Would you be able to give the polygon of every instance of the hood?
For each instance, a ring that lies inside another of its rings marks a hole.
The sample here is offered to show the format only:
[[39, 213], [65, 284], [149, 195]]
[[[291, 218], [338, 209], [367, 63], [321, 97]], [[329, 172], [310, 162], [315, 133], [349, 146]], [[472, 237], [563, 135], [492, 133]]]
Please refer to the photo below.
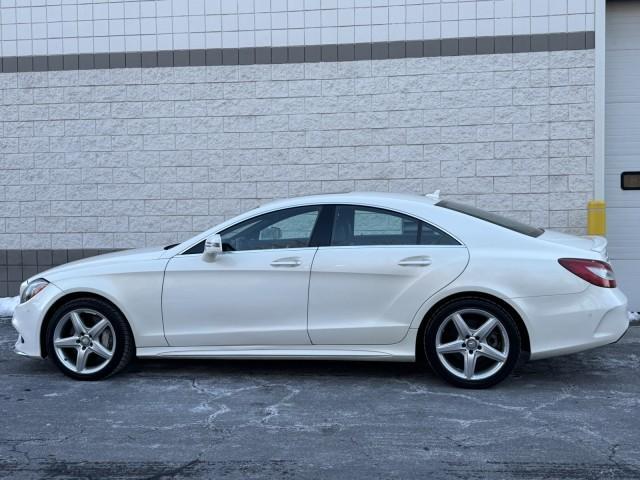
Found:
[[149, 248], [131, 249], [125, 250], [94, 256], [64, 264], [39, 273], [28, 279], [29, 282], [34, 279], [39, 278], [44, 278], [51, 281], [55, 277], [86, 268], [93, 268], [100, 267], [101, 265], [144, 260], [151, 260], [159, 258], [164, 252], [164, 247], [147, 247]]
[[607, 260], [607, 239], [600, 236], [577, 236], [550, 230], [546, 230], [538, 239], [562, 245], [589, 251], [599, 253]]

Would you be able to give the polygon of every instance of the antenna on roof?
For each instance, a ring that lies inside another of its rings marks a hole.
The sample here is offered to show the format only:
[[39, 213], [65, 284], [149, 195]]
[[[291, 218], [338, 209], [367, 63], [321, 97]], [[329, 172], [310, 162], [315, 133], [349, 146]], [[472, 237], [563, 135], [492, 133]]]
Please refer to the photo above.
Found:
[[426, 194], [425, 196], [432, 199], [436, 200], [440, 200], [440, 190], [436, 190], [432, 193]]

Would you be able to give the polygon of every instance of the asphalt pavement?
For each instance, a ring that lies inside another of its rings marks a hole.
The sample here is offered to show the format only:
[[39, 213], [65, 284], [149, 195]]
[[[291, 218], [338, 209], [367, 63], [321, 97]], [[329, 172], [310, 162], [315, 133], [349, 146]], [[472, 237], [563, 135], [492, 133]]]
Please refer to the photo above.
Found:
[[392, 478], [499, 479], [640, 479], [640, 327], [633, 327], [619, 343], [581, 354], [528, 363], [505, 382], [490, 390], [474, 391], [451, 388], [429, 372], [413, 364], [309, 361], [183, 361], [155, 360], [136, 361], [127, 371], [104, 382], [77, 382], [64, 377], [49, 362], [22, 358], [11, 352], [16, 335], [7, 320], [0, 323], [0, 478], [95, 479], [229, 478], [351, 479]]

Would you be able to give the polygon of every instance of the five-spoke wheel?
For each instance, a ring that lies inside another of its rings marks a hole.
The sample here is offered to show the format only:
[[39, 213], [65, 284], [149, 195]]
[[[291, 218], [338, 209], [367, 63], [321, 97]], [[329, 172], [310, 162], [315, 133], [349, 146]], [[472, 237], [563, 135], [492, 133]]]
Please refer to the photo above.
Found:
[[73, 300], [63, 305], [55, 311], [48, 326], [47, 339], [48, 354], [52, 361], [66, 374], [75, 378], [90, 380], [104, 378], [125, 367], [133, 356], [134, 351], [132, 334], [128, 325], [122, 314], [112, 305], [99, 299], [87, 298]]
[[97, 311], [88, 309], [75, 309], [64, 315], [55, 327], [53, 341], [54, 351], [60, 361], [71, 370], [79, 374], [93, 373], [102, 369], [113, 356], [116, 344], [115, 332], [110, 321]]
[[424, 343], [425, 353], [432, 368], [445, 379], [456, 386], [483, 388], [499, 382], [511, 372], [516, 365], [520, 352], [520, 338], [517, 326], [511, 314], [498, 304], [482, 298], [457, 299], [438, 308], [431, 318], [425, 330]]

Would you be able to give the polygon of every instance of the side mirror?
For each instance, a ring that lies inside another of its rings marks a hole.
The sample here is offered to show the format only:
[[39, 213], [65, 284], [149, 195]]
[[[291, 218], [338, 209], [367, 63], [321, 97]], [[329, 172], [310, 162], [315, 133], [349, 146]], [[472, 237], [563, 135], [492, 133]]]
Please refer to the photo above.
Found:
[[213, 234], [206, 239], [205, 243], [203, 256], [204, 256], [206, 260], [215, 260], [216, 256], [223, 252], [221, 235], [217, 234]]

